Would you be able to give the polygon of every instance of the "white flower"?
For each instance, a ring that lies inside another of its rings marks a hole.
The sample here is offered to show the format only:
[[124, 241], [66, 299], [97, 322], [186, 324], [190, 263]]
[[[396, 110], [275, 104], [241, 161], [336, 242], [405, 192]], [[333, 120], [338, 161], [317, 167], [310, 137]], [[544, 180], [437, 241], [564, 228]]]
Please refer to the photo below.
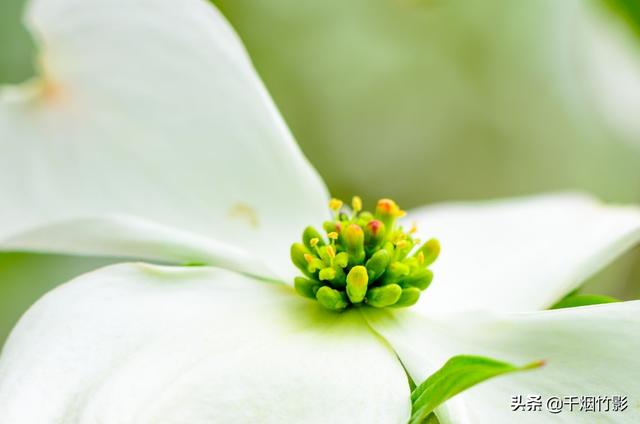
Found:
[[[0, 107], [0, 241], [0, 249], [136, 258], [176, 264], [197, 262], [210, 267], [169, 267], [139, 264], [116, 265], [82, 276], [45, 296], [23, 317], [8, 341], [0, 359], [0, 423], [10, 423], [398, 422], [406, 422], [410, 413], [409, 387], [402, 363], [415, 381], [422, 381], [455, 354], [479, 354], [521, 363], [546, 358], [547, 367], [479, 385], [448, 402], [437, 410], [441, 423], [539, 422], [540, 414], [514, 414], [509, 407], [510, 396], [533, 393], [549, 396], [605, 394], [633, 396], [640, 392], [640, 384], [634, 372], [640, 364], [640, 301], [540, 312], [640, 240], [640, 212], [637, 208], [607, 207], [581, 195], [556, 195], [490, 203], [442, 205], [410, 212], [408, 216], [442, 241], [443, 254], [435, 266], [436, 279], [417, 305], [404, 311], [357, 308], [334, 314], [295, 294], [289, 285], [295, 273], [287, 251], [306, 224], [320, 224], [327, 216], [325, 187], [301, 154], [251, 66], [237, 38], [217, 12], [200, 0], [40, 0], [33, 2], [28, 19], [42, 50], [41, 80], [3, 92]], [[592, 422], [592, 414], [567, 413], [551, 416], [558, 422]], [[638, 422], [640, 411], [634, 406], [612, 417], [618, 422]]]

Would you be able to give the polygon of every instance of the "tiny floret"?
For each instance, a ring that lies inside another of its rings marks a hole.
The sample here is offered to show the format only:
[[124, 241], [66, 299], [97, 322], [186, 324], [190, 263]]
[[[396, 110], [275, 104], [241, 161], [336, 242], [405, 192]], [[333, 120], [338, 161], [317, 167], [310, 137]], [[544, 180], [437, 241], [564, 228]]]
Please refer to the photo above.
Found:
[[383, 199], [378, 202], [374, 213], [362, 210], [362, 199], [356, 195], [351, 202], [351, 211], [339, 199], [331, 199], [329, 206], [333, 213], [333, 219], [323, 223], [324, 236], [313, 227], [308, 227], [304, 230], [301, 243], [294, 243], [291, 248], [292, 260], [305, 277], [295, 277], [295, 289], [300, 295], [316, 300], [324, 308], [335, 311], [341, 311], [351, 307], [366, 306], [378, 308], [411, 306], [418, 301], [421, 294], [431, 283], [434, 275], [428, 268], [440, 254], [440, 243], [433, 238], [423, 244], [414, 236], [417, 231], [415, 224], [405, 231], [396, 221], [405, 214], [393, 200]]
[[332, 198], [329, 202], [329, 208], [333, 211], [339, 211], [343, 204], [343, 202], [342, 201], [338, 199]]
[[360, 212], [362, 209], [362, 201], [360, 197], [358, 196], [354, 196], [352, 199], [352, 210], [356, 213]]

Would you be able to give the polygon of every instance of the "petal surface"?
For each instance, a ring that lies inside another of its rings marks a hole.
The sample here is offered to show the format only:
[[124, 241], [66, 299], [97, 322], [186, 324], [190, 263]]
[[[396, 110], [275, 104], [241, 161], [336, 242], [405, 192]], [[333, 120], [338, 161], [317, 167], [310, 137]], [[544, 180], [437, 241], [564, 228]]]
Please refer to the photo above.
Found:
[[[0, 210], [0, 240], [52, 223], [105, 214], [129, 215], [232, 245], [276, 265], [283, 273], [289, 273], [288, 247], [306, 225], [321, 222], [325, 216], [327, 195], [324, 185], [300, 151], [255, 72], [237, 36], [213, 6], [202, 0], [186, 0], [178, 3], [168, 0], [33, 0], [26, 19], [40, 46], [41, 75], [38, 80], [19, 87], [5, 88], [0, 94], [0, 189], [3, 201]], [[52, 240], [48, 250], [56, 248]]]
[[585, 195], [571, 194], [559, 194], [479, 203], [457, 203], [432, 206], [410, 212], [408, 219], [416, 222], [423, 238], [437, 237], [441, 242], [442, 252], [432, 268], [435, 274], [434, 281], [417, 306], [423, 313], [438, 313], [446, 311], [483, 309], [513, 312], [521, 312], [547, 308], [566, 294], [640, 241], [640, 207], [606, 206]]
[[333, 314], [321, 310], [316, 304], [295, 296], [287, 286], [259, 282], [232, 272], [208, 268], [166, 268], [154, 266], [125, 264], [102, 269], [62, 286], [45, 296], [25, 315], [8, 340], [0, 361], [0, 422], [87, 423], [94, 422], [125, 423], [159, 422], [166, 423], [257, 422], [407, 422], [410, 410], [408, 383], [404, 372], [393, 351], [372, 331], [359, 313]]
[[[474, 387], [458, 395], [443, 405], [437, 412], [442, 424], [503, 423], [594, 423], [635, 423], [640, 421], [637, 395], [640, 391], [636, 370], [640, 369], [640, 301], [632, 301], [575, 308], [519, 314], [473, 313], [454, 314], [448, 317], [428, 318], [411, 311], [398, 314], [367, 314], [370, 322], [392, 345], [415, 381], [422, 381], [441, 366], [449, 357], [460, 354], [473, 354], [486, 356], [522, 365], [538, 360], [545, 360], [546, 364], [538, 369], [497, 378]], [[548, 413], [546, 402], [551, 396], [572, 401], [571, 396], [577, 397], [579, 403], [581, 396], [610, 396], [609, 412], [579, 411], [580, 404], [571, 413], [567, 407], [559, 414]], [[522, 395], [526, 403], [528, 395], [541, 395], [543, 400], [541, 411], [511, 411], [512, 396]], [[613, 411], [612, 396], [627, 396], [627, 406], [624, 411]]]
[[254, 275], [275, 279], [279, 276], [277, 268], [237, 246], [220, 242], [211, 238], [154, 223], [146, 220], [129, 216], [103, 216], [75, 219], [50, 224], [21, 233], [6, 239], [0, 247], [0, 250], [25, 252], [32, 251], [52, 253], [80, 254], [86, 256], [132, 258], [159, 262], [183, 264], [214, 264], [220, 267]]

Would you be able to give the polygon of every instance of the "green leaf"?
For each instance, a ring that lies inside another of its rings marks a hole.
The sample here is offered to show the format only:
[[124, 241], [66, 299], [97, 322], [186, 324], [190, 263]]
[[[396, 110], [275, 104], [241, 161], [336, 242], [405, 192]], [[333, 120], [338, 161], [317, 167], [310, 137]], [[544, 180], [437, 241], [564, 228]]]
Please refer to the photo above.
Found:
[[602, 295], [580, 294], [570, 294], [553, 305], [550, 309], [558, 309], [591, 305], [598, 304], [618, 302], [619, 300], [609, 296]]
[[411, 396], [412, 404], [412, 415], [410, 419], [410, 424], [431, 423], [430, 415], [434, 409], [455, 395], [473, 386], [491, 378], [518, 371], [523, 371], [537, 368], [543, 365], [544, 361], [538, 361], [522, 366], [516, 366], [508, 363], [485, 357], [469, 355], [460, 355], [451, 358], [437, 371], [429, 377], [413, 391]]
[[423, 420], [421, 424], [440, 424], [440, 423], [437, 417], [434, 413], [431, 413]]
[[623, 19], [624, 19], [637, 36], [640, 36], [640, 3], [636, 0], [603, 0], [606, 5], [607, 5]]

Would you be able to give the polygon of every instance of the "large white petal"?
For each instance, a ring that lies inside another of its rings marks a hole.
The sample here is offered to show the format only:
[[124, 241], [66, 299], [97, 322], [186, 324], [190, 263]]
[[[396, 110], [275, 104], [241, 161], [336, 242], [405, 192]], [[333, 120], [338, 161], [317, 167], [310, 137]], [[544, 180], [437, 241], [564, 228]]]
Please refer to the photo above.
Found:
[[0, 246], [0, 250], [15, 251], [33, 251], [53, 253], [80, 254], [84, 256], [131, 258], [160, 262], [185, 264], [214, 264], [220, 267], [269, 278], [278, 278], [278, 271], [269, 263], [241, 248], [200, 235], [161, 225], [138, 218], [127, 216], [112, 215], [68, 220], [34, 228], [9, 238]]
[[[538, 369], [502, 377], [483, 383], [464, 392], [445, 404], [438, 414], [442, 423], [468, 424], [481, 423], [541, 423], [589, 423], [598, 422], [635, 423], [640, 422], [637, 396], [640, 391], [640, 381], [637, 377], [640, 361], [640, 301], [634, 301], [520, 314], [470, 313], [453, 314], [447, 317], [429, 318], [411, 311], [399, 314], [368, 314], [369, 319], [375, 329], [388, 339], [414, 379], [420, 383], [450, 357], [459, 354], [473, 354], [487, 356], [522, 365], [537, 360], [545, 360], [546, 364]], [[563, 398], [567, 396], [627, 396], [628, 406], [625, 412], [570, 412], [566, 410], [557, 415], [546, 412], [544, 403], [541, 412], [511, 412], [511, 396], [523, 395], [525, 402], [528, 395], [541, 395], [545, 400], [553, 396]]]
[[438, 237], [442, 246], [442, 253], [433, 267], [435, 275], [434, 281], [417, 306], [425, 313], [458, 310], [486, 309], [517, 312], [546, 308], [640, 241], [640, 208], [604, 205], [586, 195], [570, 194], [558, 194], [478, 203], [457, 203], [432, 206], [410, 212], [409, 219], [417, 221], [420, 232], [425, 237]]
[[408, 384], [403, 369], [391, 349], [371, 331], [358, 311], [344, 314], [325, 313], [317, 304], [297, 296], [287, 286], [256, 281], [228, 271], [208, 268], [171, 268], [125, 264], [99, 270], [60, 287], [44, 297], [25, 315], [12, 334], [0, 360], [0, 423], [78, 423], [101, 422], [116, 423], [309, 422], [406, 422], [410, 408]]
[[[288, 246], [308, 223], [320, 223], [325, 217], [326, 188], [301, 153], [254, 70], [238, 38], [219, 13], [203, 0], [34, 0], [27, 19], [40, 47], [41, 74], [38, 80], [21, 87], [5, 88], [0, 97], [0, 197], [0, 240], [49, 223], [102, 214], [129, 215], [218, 240], [243, 249], [255, 257], [264, 258], [282, 270], [289, 271]], [[48, 251], [57, 247], [51, 240]], [[74, 252], [84, 253], [82, 245]]]

